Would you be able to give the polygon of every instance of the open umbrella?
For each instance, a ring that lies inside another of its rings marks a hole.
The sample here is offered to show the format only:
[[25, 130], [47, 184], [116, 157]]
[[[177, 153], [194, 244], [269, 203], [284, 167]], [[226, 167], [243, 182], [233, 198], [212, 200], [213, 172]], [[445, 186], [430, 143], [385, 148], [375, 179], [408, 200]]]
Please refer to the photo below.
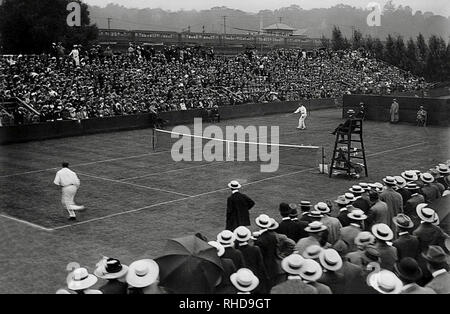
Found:
[[188, 236], [180, 238], [168, 240], [165, 249], [164, 255], [155, 259], [160, 268], [160, 285], [178, 294], [202, 294], [213, 293], [215, 287], [220, 281], [223, 270], [221, 262], [217, 254], [217, 249], [195, 236]]

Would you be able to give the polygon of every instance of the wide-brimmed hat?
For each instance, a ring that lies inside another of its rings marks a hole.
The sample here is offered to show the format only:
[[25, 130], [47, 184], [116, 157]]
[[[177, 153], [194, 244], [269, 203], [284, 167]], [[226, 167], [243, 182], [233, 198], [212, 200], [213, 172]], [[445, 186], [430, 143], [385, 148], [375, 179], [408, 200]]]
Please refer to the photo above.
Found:
[[299, 275], [305, 259], [300, 255], [296, 253], [294, 253], [284, 258], [281, 262], [281, 267], [286, 273], [295, 275]]
[[316, 210], [315, 210], [313, 210], [308, 212], [307, 216], [313, 218], [321, 218], [325, 216], [320, 211]]
[[415, 259], [410, 257], [407, 257], [403, 258], [398, 262], [394, 264], [394, 269], [396, 273], [400, 279], [405, 279], [408, 281], [415, 282], [421, 278], [422, 276], [422, 271], [420, 267]]
[[408, 183], [407, 184], [405, 188], [408, 190], [417, 190], [421, 188], [414, 182], [410, 182]]
[[246, 242], [251, 239], [252, 235], [251, 231], [246, 227], [244, 226], [238, 226], [234, 231], [235, 240], [239, 242]]
[[407, 183], [405, 179], [401, 176], [394, 176], [397, 187], [402, 188], [404, 188], [405, 187]]
[[397, 226], [404, 229], [409, 229], [413, 227], [414, 225], [410, 217], [402, 213], [399, 213], [398, 215], [392, 218], [393, 223]]
[[323, 272], [321, 267], [320, 264], [312, 259], [305, 259], [302, 266], [300, 270], [300, 276], [305, 280], [311, 282], [315, 282], [319, 279], [321, 278]]
[[399, 278], [392, 272], [388, 270], [382, 269], [380, 272], [374, 273], [369, 277], [369, 285], [379, 292], [383, 294], [398, 294], [402, 291], [403, 284]]
[[220, 242], [214, 241], [210, 241], [207, 243], [211, 246], [212, 246], [217, 249], [217, 253], [218, 257], [220, 257], [225, 253], [225, 249], [224, 246], [219, 243]]
[[134, 262], [130, 264], [126, 277], [126, 282], [131, 286], [137, 288], [147, 287], [156, 282], [159, 276], [159, 266], [154, 260], [150, 259], [143, 259]]
[[370, 191], [372, 189], [370, 185], [368, 183], [364, 183], [363, 182], [359, 183], [360, 188], [361, 187], [366, 191]]
[[404, 180], [410, 181], [414, 181], [418, 180], [418, 176], [417, 173], [411, 170], [408, 170], [403, 172], [402, 171], [401, 176], [406, 179]]
[[365, 215], [363, 211], [360, 209], [355, 209], [346, 215], [350, 218], [350, 219], [359, 221], [367, 219], [367, 215]]
[[435, 245], [430, 245], [427, 251], [423, 253], [422, 254], [422, 255], [427, 261], [438, 264], [447, 262], [447, 255], [443, 249], [439, 246]]
[[334, 202], [341, 205], [346, 205], [350, 203], [350, 201], [344, 196], [346, 195], [342, 195], [338, 196], [336, 200]]
[[352, 193], [354, 193], [361, 194], [365, 192], [365, 190], [359, 185], [354, 185], [348, 190]]
[[318, 259], [322, 250], [323, 250], [321, 246], [317, 245], [311, 245], [307, 247], [306, 248], [302, 254], [302, 256], [306, 259]]
[[257, 225], [262, 228], [266, 229], [270, 227], [271, 223], [271, 219], [268, 215], [264, 214], [260, 214], [255, 220], [256, 225]]
[[375, 183], [369, 183], [369, 185], [373, 191], [380, 192], [382, 192], [383, 188], [383, 185], [381, 183], [377, 182]]
[[331, 210], [328, 205], [324, 202], [320, 202], [314, 205], [314, 209], [324, 214], [327, 213], [329, 213]]
[[269, 227], [268, 226], [268, 230], [274, 230], [278, 229], [279, 225], [279, 224], [275, 219], [271, 218], [271, 223]]
[[356, 199], [356, 198], [353, 193], [345, 193], [344, 196], [345, 198], [349, 203], [355, 201]]
[[94, 275], [98, 277], [98, 278], [107, 279], [117, 279], [122, 277], [126, 274], [128, 270], [128, 266], [121, 264], [119, 260], [112, 258], [107, 258], [105, 257], [96, 264], [96, 268], [97, 267], [94, 271]]
[[234, 180], [232, 181], [228, 184], [229, 189], [230, 188], [233, 189], [237, 189], [241, 188], [241, 184], [238, 181]]
[[250, 269], [246, 268], [241, 268], [236, 272], [232, 274], [231, 273], [230, 279], [231, 283], [240, 291], [249, 292], [255, 289], [259, 284], [259, 280]]
[[315, 233], [323, 231], [327, 229], [327, 225], [326, 227], [322, 222], [318, 221], [314, 221], [310, 223], [309, 222], [308, 227], [305, 228], [305, 231], [309, 233]]
[[330, 271], [336, 271], [342, 268], [343, 262], [341, 257], [337, 251], [333, 249], [324, 249], [320, 254], [319, 259], [322, 266], [324, 268]]
[[302, 201], [301, 201], [299, 205], [303, 212], [304, 211], [309, 211], [312, 206], [311, 202], [306, 200]]
[[422, 173], [421, 175], [420, 173], [420, 178], [423, 182], [427, 183], [431, 183], [434, 182], [434, 178], [432, 174], [428, 173]]
[[96, 276], [89, 274], [86, 268], [80, 267], [82, 268], [76, 268], [70, 275], [70, 277], [68, 281], [68, 288], [75, 291], [88, 289], [89, 288], [96, 284], [98, 280]]
[[291, 212], [291, 208], [290, 208], [289, 204], [285, 203], [280, 203], [279, 207], [279, 211], [281, 215], [285, 215], [287, 216]]
[[380, 256], [380, 253], [378, 249], [375, 245], [371, 244], [370, 244], [366, 246], [364, 250], [364, 256], [370, 260], [373, 261], [378, 261]]
[[426, 203], [422, 203], [416, 206], [416, 212], [418, 216], [422, 221], [432, 223], [435, 221], [435, 216], [436, 214], [434, 210], [428, 207], [424, 206], [425, 204]]
[[362, 231], [355, 237], [354, 242], [356, 245], [361, 246], [366, 246], [374, 243], [375, 242], [375, 238], [373, 234], [367, 231]]
[[371, 230], [373, 235], [377, 238], [384, 241], [389, 241], [393, 239], [393, 232], [389, 226], [383, 223], [379, 223], [372, 226]]
[[437, 167], [437, 171], [442, 174], [445, 175], [450, 174], [450, 167], [448, 165], [444, 164], [439, 164]]
[[228, 230], [222, 230], [217, 236], [217, 242], [218, 242], [222, 245], [230, 245], [234, 243], [235, 239], [234, 233], [232, 231]]
[[391, 176], [388, 176], [384, 178], [383, 179], [382, 181], [387, 185], [394, 186], [396, 185], [396, 182], [395, 177]]

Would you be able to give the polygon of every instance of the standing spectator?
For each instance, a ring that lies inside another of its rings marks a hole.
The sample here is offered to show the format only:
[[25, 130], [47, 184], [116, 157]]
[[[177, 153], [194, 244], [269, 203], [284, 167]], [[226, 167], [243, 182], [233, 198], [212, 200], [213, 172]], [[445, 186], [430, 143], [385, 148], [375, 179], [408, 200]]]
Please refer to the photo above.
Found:
[[409, 231], [414, 227], [414, 223], [412, 221], [407, 215], [403, 214], [399, 214], [392, 219], [397, 228], [398, 237], [393, 243], [393, 245], [397, 250], [398, 259], [401, 260], [402, 258], [409, 257], [416, 259], [420, 252], [420, 246], [419, 241], [417, 237], [410, 234]]
[[372, 233], [371, 233], [367, 231], [364, 231], [359, 233], [356, 237], [354, 241], [357, 248], [357, 250], [353, 251], [350, 252], [345, 255], [345, 259], [354, 264], [362, 266], [363, 264], [363, 260], [365, 256], [365, 249], [370, 245], [374, 245], [375, 241], [375, 238]]
[[390, 215], [389, 214], [388, 208], [387, 204], [379, 199], [379, 195], [377, 192], [371, 191], [369, 194], [371, 205], [370, 210], [368, 216], [366, 230], [370, 230], [371, 226], [378, 223], [383, 223], [388, 225], [390, 224], [388, 220]]
[[353, 251], [357, 249], [355, 244], [355, 240], [359, 233], [360, 233], [365, 229], [363, 228], [364, 220], [368, 218], [361, 209], [355, 209], [347, 215], [350, 220], [349, 226], [343, 227], [340, 232], [341, 236], [341, 239], [345, 242], [348, 247], [348, 251]]
[[395, 176], [396, 186], [395, 190], [402, 196], [403, 204], [405, 205], [407, 201], [411, 196], [411, 192], [405, 188], [407, 184], [406, 180], [401, 176]]
[[230, 276], [230, 279], [232, 283], [238, 291], [237, 293], [240, 294], [249, 294], [254, 290], [256, 289], [259, 284], [259, 280], [253, 273], [250, 269], [245, 268], [241, 268], [235, 273]]
[[98, 280], [96, 276], [89, 274], [86, 268], [76, 268], [70, 275], [68, 283], [68, 288], [71, 290], [76, 292], [76, 294], [102, 294], [102, 291], [89, 289], [96, 284]]
[[419, 193], [420, 189], [420, 187], [415, 183], [411, 182], [407, 184], [406, 189], [411, 192], [411, 196], [407, 201], [404, 207], [404, 213], [408, 216], [410, 217], [414, 224], [414, 228], [417, 228], [420, 223], [420, 220], [417, 214], [416, 209], [419, 204], [421, 204], [425, 203], [425, 199], [423, 195]]
[[375, 245], [380, 255], [381, 268], [384, 269], [391, 270], [392, 272], [395, 263], [398, 259], [397, 253], [397, 249], [386, 242], [393, 240], [393, 232], [388, 225], [384, 224], [375, 224], [372, 228], [372, 232], [376, 239], [376, 243]]
[[388, 270], [383, 269], [378, 272], [373, 274], [368, 278], [369, 284], [374, 290], [380, 294], [400, 294], [403, 288], [403, 284], [401, 280], [392, 272]]
[[428, 268], [433, 278], [425, 287], [434, 290], [438, 294], [450, 294], [450, 279], [449, 266], [447, 260], [448, 258], [444, 251], [441, 247], [437, 246], [431, 245], [428, 249], [423, 255], [427, 262]]
[[346, 280], [343, 273], [338, 272], [342, 267], [343, 263], [341, 257], [337, 251], [333, 249], [324, 249], [321, 253], [319, 259], [322, 266], [324, 270], [322, 277], [317, 281], [329, 287], [333, 294], [344, 294], [346, 289]]
[[392, 219], [399, 213], [403, 212], [403, 200], [401, 194], [395, 191], [394, 188], [396, 185], [395, 178], [391, 176], [388, 176], [383, 179], [386, 187], [385, 190], [381, 193], [379, 198], [387, 204], [388, 208], [388, 221], [387, 225], [393, 230], [393, 224]]
[[105, 257], [96, 265], [97, 267], [93, 274], [99, 278], [107, 280], [107, 283], [100, 287], [99, 290], [104, 294], [127, 294], [128, 287], [127, 283], [120, 280], [120, 279], [124, 278], [128, 270], [128, 266], [121, 264], [119, 260], [112, 258]]
[[339, 212], [337, 218], [340, 222], [343, 227], [345, 227], [349, 225], [350, 224], [350, 220], [347, 216], [349, 212], [347, 206], [349, 204], [349, 200], [344, 196], [346, 195], [340, 195], [334, 202], [337, 204]]
[[239, 192], [241, 186], [238, 181], [232, 181], [227, 185], [231, 190], [232, 195], [227, 199], [226, 230], [233, 230], [240, 226], [249, 226], [250, 224], [249, 211], [256, 203], [246, 195]]
[[300, 239], [295, 246], [295, 251], [302, 255], [306, 248], [312, 245], [317, 245], [321, 246], [322, 235], [325, 230], [327, 230], [327, 228], [322, 222], [318, 221], [312, 221], [305, 230], [309, 235], [308, 237]]
[[230, 280], [230, 275], [236, 272], [236, 268], [233, 261], [228, 258], [224, 258], [223, 255], [225, 252], [225, 248], [219, 243], [215, 241], [210, 241], [207, 243], [217, 249], [217, 254], [220, 259], [221, 264], [223, 269], [223, 272], [221, 276], [220, 283], [216, 285], [215, 289], [215, 293], [220, 294], [233, 294], [237, 292]]
[[414, 258], [409, 257], [405, 257], [398, 262], [394, 265], [395, 272], [399, 278], [403, 283], [401, 294], [436, 294], [436, 292], [430, 288], [426, 287], [422, 287], [417, 284], [417, 281], [421, 279], [422, 275], [422, 271]]
[[327, 228], [328, 233], [327, 240], [328, 243], [333, 244], [340, 238], [340, 231], [342, 227], [341, 223], [340, 222], [337, 218], [333, 217], [330, 216], [331, 209], [330, 208], [327, 204], [323, 202], [318, 202], [313, 208], [323, 214], [321, 221]]
[[370, 205], [369, 199], [367, 193], [368, 192], [359, 185], [354, 185], [350, 188], [349, 189], [350, 193], [352, 193], [356, 199], [355, 200], [352, 204], [355, 207], [360, 209], [367, 215], [368, 212], [371, 206]]
[[424, 185], [421, 189], [422, 193], [425, 198], [425, 202], [427, 203], [431, 203], [435, 200], [441, 197], [440, 192], [437, 186], [431, 185], [434, 181], [434, 176], [429, 173], [422, 173], [420, 176], [421, 181], [425, 184]]
[[232, 231], [228, 230], [224, 230], [217, 235], [217, 242], [223, 246], [225, 250], [225, 251], [222, 257], [231, 259], [236, 267], [236, 269], [238, 269], [246, 267], [246, 266], [243, 255], [240, 251], [235, 249], [234, 246], [235, 236]]
[[150, 259], [144, 259], [133, 262], [129, 266], [128, 271], [126, 275], [126, 281], [129, 286], [129, 294], [166, 294], [167, 292], [164, 288], [159, 286], [159, 266], [154, 260]]
[[305, 228], [309, 225], [304, 221], [302, 221], [298, 219], [298, 215], [297, 206], [296, 204], [288, 204], [291, 209], [291, 211], [289, 215], [290, 219], [296, 224], [296, 229], [298, 230], [294, 233], [295, 235], [293, 240], [297, 243], [299, 239], [304, 238], [308, 236], [308, 234], [305, 230]]
[[78, 45], [74, 45], [72, 51], [69, 53], [69, 57], [72, 57], [74, 63], [76, 67], [79, 67], [80, 65], [80, 53], [78, 49]]
[[321, 267], [319, 263], [311, 259], [305, 259], [301, 268], [300, 269], [300, 275], [304, 282], [313, 287], [317, 290], [318, 294], [332, 294], [331, 289], [327, 286], [321, 283], [317, 282], [322, 276], [323, 272]]
[[399, 121], [399, 105], [397, 101], [394, 97], [393, 102], [391, 105], [390, 112], [390, 122], [393, 123], [398, 123]]

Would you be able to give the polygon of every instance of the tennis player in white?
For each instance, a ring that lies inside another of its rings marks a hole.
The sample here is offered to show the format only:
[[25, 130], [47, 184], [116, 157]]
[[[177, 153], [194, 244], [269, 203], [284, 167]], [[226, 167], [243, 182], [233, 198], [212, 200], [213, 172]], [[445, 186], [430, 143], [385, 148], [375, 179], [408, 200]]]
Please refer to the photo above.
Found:
[[62, 189], [62, 198], [61, 202], [68, 212], [69, 214], [69, 220], [76, 220], [75, 210], [82, 210], [85, 208], [84, 206], [76, 205], [74, 199], [77, 192], [80, 186], [80, 181], [75, 172], [69, 169], [69, 163], [63, 161], [62, 165], [62, 169], [57, 172], [54, 180], [54, 184], [60, 186]]
[[293, 114], [297, 114], [300, 113], [300, 116], [298, 125], [297, 129], [302, 129], [300, 130], [306, 129], [305, 120], [307, 116], [307, 111], [304, 105], [302, 103]]

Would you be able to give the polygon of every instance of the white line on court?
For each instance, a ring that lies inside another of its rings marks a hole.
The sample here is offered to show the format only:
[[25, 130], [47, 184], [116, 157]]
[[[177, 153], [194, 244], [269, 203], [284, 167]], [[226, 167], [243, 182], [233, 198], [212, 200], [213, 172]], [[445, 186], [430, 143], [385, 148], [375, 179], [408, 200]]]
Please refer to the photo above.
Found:
[[20, 219], [3, 214], [0, 214], [0, 216], [10, 220], [12, 220], [19, 223], [22, 223], [29, 226], [34, 228], [37, 229], [49, 232], [55, 230], [52, 228], [47, 228], [30, 222]]

